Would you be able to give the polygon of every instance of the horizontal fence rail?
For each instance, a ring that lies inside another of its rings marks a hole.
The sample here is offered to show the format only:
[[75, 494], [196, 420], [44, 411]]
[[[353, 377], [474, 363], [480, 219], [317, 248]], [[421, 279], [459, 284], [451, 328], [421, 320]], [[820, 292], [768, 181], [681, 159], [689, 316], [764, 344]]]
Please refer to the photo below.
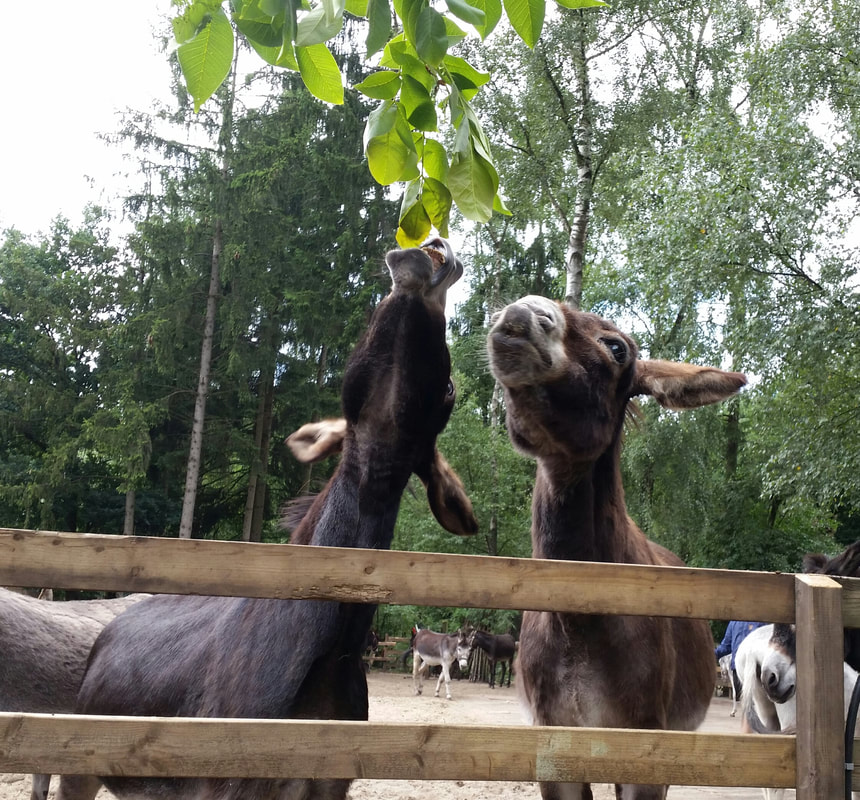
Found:
[[642, 614], [645, 607], [649, 615], [717, 619], [746, 619], [773, 622], [794, 622], [794, 577], [790, 574], [666, 567], [305, 546], [24, 531], [0, 528], [0, 585], [47, 586], [63, 589], [85, 588], [116, 591], [336, 600], [383, 604], [545, 610], [585, 613]]
[[0, 585], [308, 599], [379, 603], [751, 620], [798, 623], [798, 736], [793, 737], [573, 728], [387, 724], [362, 722], [132, 718], [0, 713], [0, 770], [87, 774], [243, 777], [338, 777], [660, 783], [683, 785], [797, 787], [798, 800], [831, 797], [841, 782], [840, 717], [841, 626], [860, 627], [860, 580], [786, 574], [520, 559], [373, 550], [44, 532], [0, 528]]
[[608, 729], [466, 725], [432, 725], [302, 720], [281, 721], [30, 715], [0, 713], [0, 770], [99, 775], [412, 779], [506, 781], [524, 780], [669, 783], [677, 785], [761, 785], [790, 788], [795, 783], [795, 739], [787, 736], [772, 737]]

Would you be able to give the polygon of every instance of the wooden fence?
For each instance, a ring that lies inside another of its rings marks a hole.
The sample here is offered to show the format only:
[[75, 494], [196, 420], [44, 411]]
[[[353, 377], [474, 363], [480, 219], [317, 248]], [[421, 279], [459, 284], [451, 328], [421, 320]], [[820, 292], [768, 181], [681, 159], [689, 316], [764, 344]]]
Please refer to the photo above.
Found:
[[687, 785], [796, 787], [799, 800], [824, 800], [843, 796], [842, 626], [860, 627], [860, 580], [835, 580], [822, 576], [464, 556], [401, 552], [25, 531], [0, 528], [0, 585], [334, 600], [356, 602], [650, 615], [797, 623], [798, 733], [796, 737], [578, 728], [453, 725], [413, 725], [340, 721], [177, 719], [0, 713], [0, 772], [193, 776], [624, 782]]

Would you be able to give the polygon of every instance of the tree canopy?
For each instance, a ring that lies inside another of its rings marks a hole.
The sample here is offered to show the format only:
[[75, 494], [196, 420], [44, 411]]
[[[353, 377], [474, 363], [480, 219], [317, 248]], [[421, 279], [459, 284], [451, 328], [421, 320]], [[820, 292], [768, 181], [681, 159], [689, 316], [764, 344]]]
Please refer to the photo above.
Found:
[[[368, 67], [355, 30], [379, 31], [378, 21], [356, 22], [348, 5], [333, 15], [349, 20], [330, 52], [349, 86], [397, 88], [388, 98], [346, 90], [341, 104], [322, 104], [308, 92], [299, 49], [327, 47], [283, 37], [314, 13], [314, 7], [273, 12], [272, 6], [212, 3], [187, 38], [254, 29], [301, 69], [258, 69], [247, 87], [235, 70], [204, 105], [179, 89], [177, 106], [129, 114], [115, 139], [134, 146], [141, 186], [123, 208], [134, 231], [118, 238], [111, 214], [92, 207], [79, 227], [59, 218], [46, 235], [6, 230], [0, 242], [0, 521], [10, 526], [176, 536], [179, 529], [209, 307], [214, 309], [199, 480], [191, 536], [283, 541], [279, 506], [294, 495], [320, 488], [335, 465], [299, 466], [281, 440], [308, 420], [338, 415], [342, 366], [388, 283], [382, 259], [412, 211], [375, 179], [368, 128], [393, 147], [415, 147], [417, 177], [393, 179], [424, 209], [435, 191], [427, 157], [446, 148], [448, 186], [459, 143], [483, 159], [483, 141], [493, 141], [493, 164], [510, 210], [473, 225], [450, 206], [453, 233], [468, 270], [464, 300], [450, 311], [450, 341], [459, 401], [440, 446], [472, 495], [482, 532], [473, 540], [451, 539], [433, 524], [419, 483], [403, 499], [395, 545], [404, 548], [528, 556], [532, 463], [514, 453], [504, 429], [505, 407], [485, 365], [486, 323], [502, 305], [527, 293], [553, 297], [614, 319], [652, 357], [713, 364], [747, 372], [752, 384], [738, 399], [680, 415], [646, 401], [626, 436], [623, 464], [629, 512], [648, 534], [696, 566], [797, 570], [803, 552], [836, 549], [860, 535], [860, 374], [856, 355], [860, 340], [860, 114], [860, 12], [855, 4], [807, 5], [791, 0], [739, 5], [728, 0], [627, 0], [603, 8], [551, 13], [529, 42], [512, 18], [484, 40], [452, 38], [429, 73], [437, 82], [453, 58], [487, 78], [480, 93], [450, 78], [467, 107], [448, 136], [440, 131], [438, 103], [450, 114], [451, 85], [429, 88], [439, 132], [414, 128], [431, 109], [415, 89], [419, 32], [435, 12], [375, 45], [393, 61]], [[368, 19], [388, 9], [371, 1], [363, 11]], [[397, 4], [398, 20], [417, 12]]]

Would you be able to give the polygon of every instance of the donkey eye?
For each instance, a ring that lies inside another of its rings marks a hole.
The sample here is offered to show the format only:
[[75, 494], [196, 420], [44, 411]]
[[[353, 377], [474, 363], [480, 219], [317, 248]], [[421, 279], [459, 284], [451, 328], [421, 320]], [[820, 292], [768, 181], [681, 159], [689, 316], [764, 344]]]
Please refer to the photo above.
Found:
[[627, 360], [628, 352], [626, 345], [622, 341], [614, 339], [603, 339], [602, 341], [610, 351], [613, 357], [617, 363], [622, 364]]
[[447, 398], [453, 396], [455, 392], [455, 388], [453, 382], [449, 379], [447, 386], [446, 394]]

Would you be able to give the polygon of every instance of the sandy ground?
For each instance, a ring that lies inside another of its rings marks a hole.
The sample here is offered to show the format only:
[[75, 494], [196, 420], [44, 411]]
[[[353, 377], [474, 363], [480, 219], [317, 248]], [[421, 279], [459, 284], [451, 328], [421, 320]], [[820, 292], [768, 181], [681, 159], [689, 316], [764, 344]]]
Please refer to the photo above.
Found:
[[[423, 696], [413, 696], [411, 674], [374, 671], [369, 674], [370, 720], [378, 721], [429, 723], [490, 724], [518, 725], [523, 723], [514, 687], [491, 690], [486, 686], [462, 681], [452, 681], [453, 701], [448, 701], [433, 697], [435, 681], [426, 683]], [[355, 780], [350, 791], [350, 800], [415, 800], [431, 797], [436, 800], [540, 800], [539, 788], [536, 783], [439, 781], [397, 781]], [[762, 800], [761, 789], [675, 786], [669, 789], [669, 800]], [[717, 732], [739, 732], [739, 721], [729, 716], [730, 700], [715, 697], [702, 730]], [[0, 800], [29, 800], [30, 776], [8, 774], [0, 776]], [[607, 785], [593, 785], [594, 800], [614, 800], [614, 788]], [[111, 800], [112, 795], [103, 790], [96, 800]], [[53, 778], [49, 800], [53, 800], [57, 779]], [[786, 790], [786, 800], [794, 799], [794, 790]]]

